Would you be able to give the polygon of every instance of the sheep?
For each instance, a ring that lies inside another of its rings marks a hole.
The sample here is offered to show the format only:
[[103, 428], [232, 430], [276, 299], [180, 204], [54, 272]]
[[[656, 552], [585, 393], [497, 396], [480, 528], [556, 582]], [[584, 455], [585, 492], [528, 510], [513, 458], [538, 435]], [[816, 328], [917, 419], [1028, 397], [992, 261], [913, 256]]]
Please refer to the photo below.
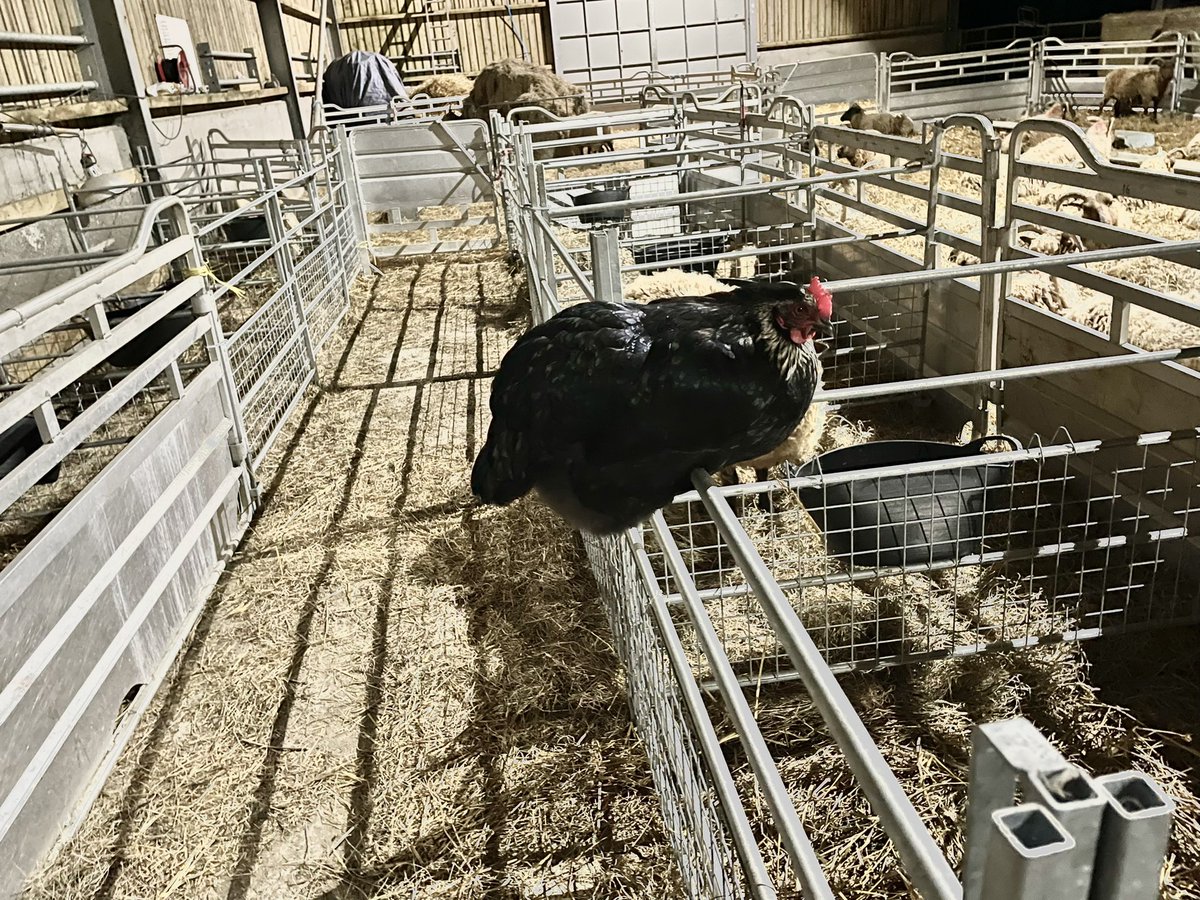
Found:
[[[1128, 230], [1131, 226], [1130, 217], [1124, 206], [1111, 195], [1105, 192], [1091, 194], [1081, 191], [1070, 191], [1060, 196], [1055, 205], [1057, 211], [1062, 211], [1064, 206], [1076, 207], [1083, 219], [1117, 229]], [[1111, 244], [1086, 238], [1080, 239], [1081, 245], [1080, 249], [1092, 250], [1108, 248]]]
[[881, 110], [874, 113], [866, 113], [859, 103], [854, 103], [840, 116], [840, 121], [848, 123], [850, 128], [857, 130], [874, 130], [886, 135], [905, 137], [915, 137], [917, 133], [916, 127], [912, 119], [903, 114], [894, 114]]
[[[734, 289], [732, 285], [702, 273], [690, 273], [677, 269], [670, 269], [650, 275], [641, 276], [629, 283], [624, 290], [625, 299], [650, 303], [669, 302], [680, 297], [704, 296]], [[742, 467], [754, 468], [756, 480], [766, 481], [771, 468], [785, 461], [803, 462], [815, 456], [824, 431], [828, 411], [825, 403], [812, 403], [789, 437], [773, 450], [754, 459], [736, 463], [731, 469]], [[722, 480], [737, 481], [736, 472], [722, 472]], [[822, 373], [818, 372], [818, 385]]]
[[687, 272], [677, 268], [671, 268], [649, 275], [643, 275], [636, 278], [624, 287], [623, 293], [626, 300], [649, 303], [661, 300], [686, 296], [706, 296], [712, 293], [731, 291], [732, 286], [707, 274]]
[[1174, 77], [1175, 62], [1169, 59], [1158, 59], [1148, 68], [1123, 67], [1109, 72], [1105, 79], [1103, 99], [1099, 111], [1101, 115], [1110, 100], [1114, 103], [1114, 119], [1124, 110], [1140, 104], [1144, 111], [1153, 110], [1153, 120], [1157, 121], [1160, 106]]
[[[1079, 290], [1077, 285], [1044, 271], [1033, 270], [1013, 274], [1008, 283], [1008, 296], [1055, 313], [1062, 313], [1079, 300]], [[1059, 236], [1036, 229], [1023, 229], [1018, 235], [1019, 242], [1028, 249], [1048, 255], [1056, 255], [1062, 251]], [[953, 248], [949, 255], [950, 263], [958, 265], [974, 265], [979, 262], [978, 258]]]
[[423, 95], [432, 98], [465, 97], [471, 93], [473, 85], [473, 81], [464, 74], [456, 74], [435, 75], [420, 84], [413, 92], [413, 96]]
[[[1140, 307], [1132, 307], [1129, 317], [1128, 343], [1148, 351], [1170, 349], [1200, 345], [1200, 328]], [[1103, 334], [1108, 334], [1111, 326], [1111, 298], [1103, 297], [1069, 307], [1068, 315], [1071, 319], [1086, 327]], [[1194, 369], [1200, 369], [1200, 359], [1181, 360], [1181, 364]]]
[[1165, 151], [1159, 150], [1157, 153], [1147, 156], [1139, 162], [1139, 168], [1144, 171], [1167, 173], [1173, 172], [1175, 158]]
[[[1021, 153], [1019, 158], [1022, 162], [1053, 166], [1082, 168], [1083, 164], [1074, 146], [1066, 136], [1057, 135]], [[1112, 139], [1108, 123], [1101, 119], [1095, 119], [1085, 133], [1085, 137], [1097, 155], [1104, 159], [1108, 158], [1112, 151]], [[1049, 186], [1049, 182], [1027, 178], [1022, 180], [1018, 186], [1018, 197], [1024, 198], [1036, 193], [1044, 193]]]
[[1200, 132], [1191, 138], [1185, 146], [1173, 149], [1166, 154], [1171, 160], [1179, 159], [1194, 160], [1200, 159]]
[[[1034, 116], [1027, 116], [1022, 121], [1037, 119], [1054, 119], [1062, 121], [1066, 119], [1066, 109], [1064, 104], [1060, 102], [1055, 102], [1041, 113]], [[1024, 134], [1021, 149], [1026, 150], [1055, 136], [1046, 132], [1030, 132]], [[1000, 148], [1002, 153], [1010, 152], [1011, 132], [1002, 139]]]

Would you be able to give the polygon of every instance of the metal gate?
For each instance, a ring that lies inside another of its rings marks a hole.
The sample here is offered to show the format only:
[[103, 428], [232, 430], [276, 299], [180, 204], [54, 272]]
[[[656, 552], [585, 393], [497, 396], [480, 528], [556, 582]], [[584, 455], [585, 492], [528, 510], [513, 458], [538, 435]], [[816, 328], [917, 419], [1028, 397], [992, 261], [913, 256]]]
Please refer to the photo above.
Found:
[[755, 61], [755, 5], [753, 0], [551, 0], [550, 11], [555, 67], [565, 78], [580, 82], [616, 80], [654, 71], [671, 76], [723, 70]]

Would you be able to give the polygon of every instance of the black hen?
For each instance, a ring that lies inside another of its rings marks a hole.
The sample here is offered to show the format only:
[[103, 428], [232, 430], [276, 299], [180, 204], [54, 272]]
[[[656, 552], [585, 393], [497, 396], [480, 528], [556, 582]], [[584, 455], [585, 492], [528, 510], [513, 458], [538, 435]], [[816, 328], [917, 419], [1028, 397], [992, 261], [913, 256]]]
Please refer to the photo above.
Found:
[[602, 535], [636, 525], [690, 486], [690, 473], [697, 468], [712, 472], [772, 450], [796, 427], [810, 403], [818, 382], [819, 364], [812, 338], [829, 327], [831, 296], [814, 277], [807, 299], [798, 284], [742, 282], [731, 292], [645, 304], [590, 302], [571, 307], [524, 334], [504, 357], [491, 392], [491, 428], [472, 472], [472, 490], [484, 503], [507, 505], [535, 488], [544, 501], [577, 528]]

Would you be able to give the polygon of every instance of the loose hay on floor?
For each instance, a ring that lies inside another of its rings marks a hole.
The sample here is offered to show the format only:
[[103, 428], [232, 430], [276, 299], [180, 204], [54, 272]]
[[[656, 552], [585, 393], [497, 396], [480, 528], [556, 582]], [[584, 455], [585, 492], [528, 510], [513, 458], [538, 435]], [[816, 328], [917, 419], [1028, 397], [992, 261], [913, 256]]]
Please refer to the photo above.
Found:
[[[487, 378], [524, 321], [500, 257], [481, 254], [464, 260], [425, 259], [394, 266], [356, 294], [342, 345], [328, 352], [312, 409], [294, 419], [270, 460], [269, 502], [209, 605], [192, 643], [140, 727], [84, 826], [27, 894], [38, 900], [145, 898], [551, 897], [658, 898], [681, 895], [645, 760], [624, 703], [622, 677], [578, 539], [533, 500], [503, 510], [468, 507], [467, 474], [486, 427]], [[1179, 659], [1196, 661], [1194, 636], [1155, 666], [1115, 666], [1120, 639], [1092, 645], [1110, 660], [1089, 667], [1090, 648], [1044, 648], [847, 676], [842, 682], [935, 836], [957, 862], [971, 722], [1026, 714], [1074, 759], [1100, 773], [1134, 765], [1159, 780], [1180, 803], [1165, 897], [1200, 898], [1194, 735], [1197, 681], [1178, 676]], [[802, 689], [776, 687], [751, 693], [760, 722], [837, 892], [848, 897], [908, 898], [891, 850]], [[963, 570], [936, 585], [951, 605], [980, 584]], [[825, 436], [834, 445], [858, 442], [868, 433], [858, 422], [834, 420]], [[735, 741], [725, 749], [743, 785], [747, 769]], [[876, 609], [876, 599], [861, 592], [844, 605], [849, 610]], [[767, 838], [766, 853], [778, 872], [783, 859]], [[911, 633], [919, 634], [920, 619], [901, 607]]]

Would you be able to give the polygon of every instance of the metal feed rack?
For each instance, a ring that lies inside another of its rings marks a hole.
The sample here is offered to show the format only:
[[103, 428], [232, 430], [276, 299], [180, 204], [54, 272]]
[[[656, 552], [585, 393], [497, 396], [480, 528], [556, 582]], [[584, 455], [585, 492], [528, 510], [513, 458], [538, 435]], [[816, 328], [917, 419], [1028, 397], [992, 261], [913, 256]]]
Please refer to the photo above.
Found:
[[[584, 538], [629, 680], [629, 693], [689, 895], [773, 897], [798, 885], [807, 897], [833, 896], [743, 690], [753, 686], [761, 703], [775, 684], [802, 681], [897, 850], [907, 877], [925, 897], [1072, 896], [1154, 897], [1169, 830], [1172, 802], [1145, 776], [1126, 772], [1095, 779], [1072, 767], [1023, 720], [980, 727], [975, 737], [963, 880], [952, 870], [838, 684], [834, 673], [1200, 621], [1200, 592], [1194, 567], [1200, 494], [1200, 377], [1174, 364], [1197, 351], [1144, 352], [1128, 345], [1128, 309], [1141, 306], [1197, 324], [1197, 310], [1184, 302], [1085, 267], [1090, 263], [1140, 255], [1193, 263], [1200, 242], [1148, 241], [1022, 201], [1018, 184], [1035, 179], [1194, 208], [1198, 198], [1176, 176], [1120, 171], [1091, 153], [1074, 125], [1026, 123], [1068, 137], [1081, 153], [1081, 171], [1008, 161], [1009, 196], [1000, 190], [1001, 154], [990, 122], [974, 115], [931, 123], [923, 140], [906, 140], [816, 124], [813, 111], [781, 97], [763, 114], [713, 110], [684, 101], [638, 113], [592, 118], [637, 146], [594, 157], [536, 160], [532, 151], [583, 143], [554, 134], [562, 125], [497, 123], [496, 151], [509, 238], [526, 263], [535, 322], [576, 301], [621, 299], [625, 277], [683, 264], [722, 269], [750, 260], [755, 274], [776, 277], [808, 268], [821, 272], [835, 296], [835, 330], [821, 398], [835, 409], [868, 411], [899, 395], [920, 398], [915, 414], [949, 410], [981, 427], [992, 413], [1022, 444], [968, 457], [838, 473], [794, 472], [779, 481], [718, 487], [707, 475], [645, 526], [612, 538]], [[924, 536], [913, 554], [838, 552], [853, 537], [862, 551], [862, 528], [837, 524], [848, 490], [875, 495], [899, 485], [898, 499], [915, 510], [895, 522]], [[1109, 333], [1099, 334], [1042, 309], [1009, 299], [1011, 280], [1036, 270], [1109, 293], [1115, 300]], [[1037, 257], [1014, 240], [1019, 222], [1061, 228], [1113, 248], [1064, 257]], [[604, 179], [629, 186], [631, 199], [579, 207], [572, 198], [592, 181], [587, 166], [637, 160], [641, 166]], [[979, 159], [942, 152], [941, 133], [949, 126], [974, 128], [981, 138]], [[890, 159], [881, 169], [858, 171], [831, 157], [836, 144], [869, 149]], [[940, 227], [936, 210], [947, 205], [978, 217], [982, 239]], [[901, 214], [872, 198], [877, 188], [924, 201], [925, 215]], [[739, 739], [745, 762], [733, 769], [714, 722], [713, 704]], [[864, 234], [828, 216], [827, 204], [873, 217], [881, 230]], [[672, 241], [694, 249], [677, 259], [637, 261], [637, 248]], [[980, 257], [975, 266], [935, 270], [940, 245]], [[1085, 380], [1103, 370], [1123, 387], [1083, 402]], [[950, 172], [980, 179], [979, 200], [945, 188]], [[1133, 410], [1123, 397], [1162, 395], [1152, 409]], [[1063, 425], [1045, 440], [1034, 433], [1049, 414]], [[920, 251], [888, 245], [897, 238], [918, 239]], [[722, 235], [721, 245], [688, 242]]]
[[[318, 355], [347, 311], [349, 286], [363, 266], [363, 226], [344, 133], [319, 132], [313, 142], [228, 142], [215, 135], [202, 155], [144, 171], [146, 180], [107, 206], [7, 224], [61, 231], [74, 253], [0, 266], [0, 275], [13, 278], [46, 277], [52, 287], [0, 314], [0, 433], [32, 416], [41, 445], [0, 479], [0, 811], [0, 885], [13, 886], [80, 822], [177, 654], [255, 510], [270, 450], [316, 372]], [[263, 217], [267, 236], [247, 241], [230, 240], [228, 225]]]

